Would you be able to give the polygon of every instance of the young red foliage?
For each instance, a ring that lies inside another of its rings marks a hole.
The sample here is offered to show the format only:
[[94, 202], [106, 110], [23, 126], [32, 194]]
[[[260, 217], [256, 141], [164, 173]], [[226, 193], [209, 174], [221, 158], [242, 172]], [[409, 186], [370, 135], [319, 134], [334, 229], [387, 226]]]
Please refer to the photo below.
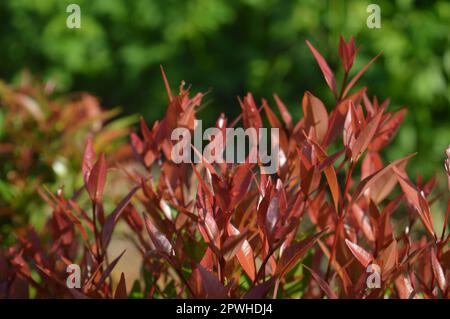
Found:
[[[141, 135], [130, 133], [130, 142], [136, 157], [132, 172], [127, 172], [125, 179], [132, 187], [114, 209], [108, 210], [106, 181], [109, 166], [102, 154], [96, 162], [91, 139], [87, 139], [82, 171], [90, 205], [84, 206], [78, 196], [66, 198], [63, 192], [45, 195], [54, 211], [47, 224], [50, 240], [32, 230], [18, 234], [19, 242], [0, 251], [0, 297], [28, 297], [29, 288], [33, 286], [37, 297], [104, 298], [125, 298], [130, 295], [154, 298], [261, 298], [269, 297], [340, 298], [449, 298], [450, 257], [449, 238], [446, 229], [450, 207], [449, 201], [441, 237], [437, 237], [430, 211], [433, 181], [414, 184], [405, 171], [411, 155], [384, 165], [380, 153], [393, 139], [406, 113], [405, 109], [387, 112], [389, 99], [379, 105], [377, 98], [369, 100], [366, 87], [348, 96], [351, 89], [376, 57], [347, 82], [357, 51], [353, 37], [347, 44], [341, 37], [339, 51], [344, 69], [344, 78], [338, 93], [334, 74], [321, 54], [307, 42], [336, 100], [333, 105], [326, 105], [310, 92], [305, 92], [302, 102], [304, 117], [295, 122], [287, 107], [278, 96], [274, 96], [282, 122], [266, 100], [258, 103], [250, 92], [240, 102], [242, 113], [230, 126], [234, 127], [241, 120], [245, 128], [261, 128], [264, 123], [263, 112], [271, 126], [279, 129], [282, 159], [276, 174], [262, 175], [262, 163], [174, 163], [170, 153], [174, 145], [170, 137], [171, 130], [180, 126], [192, 131], [203, 94], [193, 95], [181, 85], [179, 94], [174, 96], [164, 71], [163, 77], [169, 100], [165, 118], [149, 127], [142, 118], [140, 124]], [[126, 251], [109, 262], [108, 249], [121, 221], [129, 226], [125, 234], [142, 255], [142, 276], [138, 284], [130, 284], [127, 273], [121, 273], [118, 282], [112, 283], [112, 274], [119, 260], [127, 260]], [[70, 290], [65, 284], [65, 267], [73, 263], [79, 264], [82, 271], [82, 287]], [[368, 267], [375, 264], [380, 270], [380, 287], [367, 286], [370, 273]], [[224, 131], [229, 120], [222, 114], [215, 126]], [[445, 166], [450, 180], [450, 159], [446, 159]]]

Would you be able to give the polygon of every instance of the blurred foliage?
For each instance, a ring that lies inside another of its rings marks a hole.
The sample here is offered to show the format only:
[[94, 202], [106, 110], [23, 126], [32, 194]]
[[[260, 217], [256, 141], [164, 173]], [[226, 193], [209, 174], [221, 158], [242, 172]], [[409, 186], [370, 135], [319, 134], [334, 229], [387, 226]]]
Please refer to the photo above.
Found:
[[101, 109], [97, 99], [87, 93], [73, 94], [54, 98], [53, 90], [54, 86], [52, 82], [38, 83], [25, 74], [18, 86], [12, 86], [0, 81], [0, 244], [7, 244], [14, 236], [13, 229], [18, 230], [30, 224], [41, 230], [45, 216], [51, 212], [51, 207], [45, 203], [42, 197], [48, 196], [47, 191], [54, 193], [61, 187], [70, 194], [76, 193], [82, 182], [82, 176], [79, 172], [86, 140], [89, 135], [95, 135], [94, 146], [98, 151], [110, 154], [111, 162], [124, 162], [131, 154], [131, 149], [123, 143], [128, 135], [130, 126], [135, 120], [132, 116], [111, 120], [118, 110], [105, 111]]
[[[331, 97], [305, 44], [305, 39], [309, 39], [326, 56], [337, 48], [338, 35], [354, 35], [361, 46], [355, 69], [359, 68], [382, 49], [385, 53], [369, 70], [362, 79], [362, 83], [371, 83], [370, 95], [378, 95], [381, 100], [391, 96], [394, 107], [408, 106], [409, 112], [404, 126], [387, 156], [390, 160], [418, 150], [419, 154], [414, 160], [412, 168], [428, 176], [436, 171], [443, 159], [442, 150], [449, 144], [450, 126], [446, 125], [450, 112], [450, 3], [446, 1], [380, 0], [376, 2], [381, 8], [381, 29], [369, 29], [366, 25], [368, 1], [355, 0], [341, 1], [221, 0], [194, 0], [190, 1], [160, 0], [114, 0], [102, 1], [76, 0], [81, 8], [81, 29], [67, 29], [66, 24], [66, 7], [72, 0], [5, 0], [0, 2], [0, 60], [0, 76], [9, 80], [25, 67], [46, 78], [56, 78], [60, 90], [86, 90], [100, 96], [103, 104], [111, 107], [122, 104], [126, 112], [143, 114], [149, 122], [159, 118], [164, 112], [166, 97], [159, 71], [159, 63], [164, 65], [170, 81], [175, 84], [184, 79], [193, 85], [194, 90], [213, 90], [207, 97], [210, 103], [200, 116], [211, 121], [224, 109], [230, 115], [237, 115], [239, 107], [235, 97], [252, 90], [257, 98], [270, 97], [273, 92], [277, 92], [297, 118], [301, 115], [299, 93], [307, 89], [318, 95]], [[330, 62], [332, 68], [337, 70], [338, 62], [336, 58]]]

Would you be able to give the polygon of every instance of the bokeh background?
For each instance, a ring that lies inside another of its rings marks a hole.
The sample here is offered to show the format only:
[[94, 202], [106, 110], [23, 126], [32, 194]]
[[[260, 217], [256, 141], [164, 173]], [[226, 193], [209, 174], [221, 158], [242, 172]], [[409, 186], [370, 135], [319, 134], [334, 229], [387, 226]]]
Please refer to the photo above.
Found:
[[[309, 90], [330, 102], [332, 97], [313, 58], [305, 44], [305, 39], [309, 39], [327, 59], [334, 70], [339, 68], [337, 50], [339, 35], [355, 35], [358, 44], [362, 47], [354, 69], [360, 68], [379, 52], [384, 51], [383, 56], [369, 69], [360, 82], [369, 86], [369, 94], [378, 96], [382, 100], [391, 96], [391, 108], [408, 106], [408, 116], [393, 145], [385, 151], [387, 161], [417, 151], [418, 155], [410, 165], [411, 172], [429, 176], [442, 168], [443, 151], [450, 142], [450, 1], [376, 0], [381, 9], [381, 29], [369, 29], [366, 25], [367, 7], [372, 1], [335, 1], [311, 0], [293, 1], [271, 0], [194, 0], [186, 1], [164, 0], [1, 0], [0, 6], [0, 78], [10, 82], [17, 81], [22, 70], [27, 69], [44, 79], [52, 78], [56, 80], [59, 92], [88, 91], [98, 96], [103, 106], [109, 108], [120, 106], [124, 115], [140, 113], [151, 123], [165, 112], [166, 96], [159, 69], [161, 63], [164, 67], [171, 83], [175, 87], [183, 80], [192, 85], [194, 91], [212, 91], [207, 95], [208, 106], [198, 115], [210, 123], [224, 110], [230, 117], [237, 113], [238, 105], [236, 97], [251, 90], [258, 99], [264, 97], [271, 98], [273, 92], [278, 93], [296, 117], [300, 116], [300, 103], [304, 90]], [[81, 29], [66, 28], [66, 5], [76, 2], [81, 8]]]

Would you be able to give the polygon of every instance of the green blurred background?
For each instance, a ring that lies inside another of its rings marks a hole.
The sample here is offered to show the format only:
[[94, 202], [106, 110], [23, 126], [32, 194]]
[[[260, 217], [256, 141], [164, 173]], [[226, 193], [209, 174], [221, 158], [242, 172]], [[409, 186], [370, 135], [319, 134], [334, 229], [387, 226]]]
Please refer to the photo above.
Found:
[[[106, 108], [121, 106], [125, 114], [140, 113], [150, 122], [162, 117], [167, 99], [159, 69], [162, 63], [174, 89], [183, 80], [192, 85], [194, 91], [212, 90], [207, 96], [208, 107], [198, 115], [210, 123], [224, 110], [230, 117], [238, 113], [237, 97], [251, 90], [258, 99], [268, 97], [273, 105], [272, 92], [278, 93], [296, 117], [300, 116], [300, 103], [304, 90], [310, 90], [330, 104], [332, 97], [314, 60], [305, 43], [308, 38], [329, 62], [331, 68], [341, 70], [337, 54], [339, 35], [354, 35], [361, 48], [354, 69], [359, 69], [381, 50], [385, 53], [366, 73], [359, 84], [369, 85], [369, 95], [376, 95], [383, 100], [388, 97], [392, 98], [391, 108], [397, 108], [406, 105], [410, 109], [407, 118], [394, 144], [385, 151], [386, 158], [390, 160], [418, 151], [410, 172], [430, 176], [442, 167], [443, 151], [450, 142], [450, 1], [376, 0], [381, 9], [381, 29], [370, 29], [366, 26], [367, 6], [373, 1], [324, 1], [320, 0], [294, 1], [268, 0], [193, 0], [185, 1], [163, 0], [1, 0], [0, 8], [0, 78], [15, 82], [24, 68], [31, 70], [33, 74], [56, 79], [60, 92], [75, 91], [88, 91], [98, 96]], [[71, 2], [81, 6], [81, 29], [67, 29], [66, 24], [66, 8]], [[343, 73], [339, 71], [337, 74], [339, 81]]]

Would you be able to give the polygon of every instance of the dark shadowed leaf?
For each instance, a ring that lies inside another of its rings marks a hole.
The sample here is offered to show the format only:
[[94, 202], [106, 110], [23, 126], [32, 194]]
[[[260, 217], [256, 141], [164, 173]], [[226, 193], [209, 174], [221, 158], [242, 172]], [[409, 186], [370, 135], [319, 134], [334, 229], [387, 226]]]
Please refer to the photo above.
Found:
[[400, 170], [394, 166], [393, 169], [399, 182], [404, 194], [408, 201], [415, 209], [419, 215], [420, 219], [431, 236], [435, 238], [434, 228], [431, 216], [429, 205], [423, 193], [414, 185], [412, 183], [405, 172]]
[[363, 195], [367, 197], [370, 197], [373, 202], [377, 204], [387, 197], [390, 194], [397, 183], [397, 179], [392, 169], [394, 166], [400, 169], [400, 170], [404, 170], [406, 166], [409, 161], [415, 154], [413, 154], [393, 162], [381, 170], [374, 174], [368, 177], [361, 182], [356, 189], [352, 197], [352, 201], [355, 202]]
[[119, 261], [126, 251], [127, 250], [123, 250], [123, 252], [110, 263], [104, 271], [101, 276], [96, 286], [100, 288], [111, 273]]
[[106, 181], [107, 170], [107, 166], [106, 161], [104, 154], [101, 154], [99, 158], [92, 169], [88, 180], [87, 187], [88, 192], [92, 201], [97, 203], [101, 202], [104, 189]]
[[120, 218], [123, 211], [129, 203], [131, 199], [139, 188], [139, 186], [136, 186], [122, 199], [112, 213], [108, 216], [103, 225], [102, 232], [102, 244], [104, 252], [109, 243], [114, 227]]
[[155, 246], [158, 251], [167, 255], [167, 256], [171, 256], [174, 254], [174, 250], [171, 243], [163, 233], [157, 229], [150, 219], [146, 214], [144, 214], [145, 226], [146, 224], [147, 231], [151, 240]]
[[290, 129], [292, 128], [292, 117], [287, 108], [280, 98], [279, 98], [277, 94], [275, 94], [273, 95], [282, 118], [287, 128]]
[[369, 150], [374, 151], [379, 151], [390, 143], [394, 137], [403, 121], [407, 111], [406, 109], [402, 109], [389, 116], [388, 120], [383, 120], [380, 126], [379, 132], [376, 135], [372, 141], [369, 146]]
[[269, 291], [272, 287], [274, 284], [274, 278], [272, 278], [261, 284], [257, 285], [252, 288], [244, 295], [244, 299], [260, 299], [265, 298]]
[[197, 265], [196, 269], [193, 272], [189, 281], [192, 287], [194, 287], [194, 291], [197, 296], [193, 296], [197, 298], [216, 299], [222, 299], [227, 298], [227, 291], [226, 289], [215, 275], [200, 265]]
[[369, 144], [374, 136], [376, 132], [383, 114], [381, 109], [374, 117], [361, 131], [356, 139], [354, 144], [351, 148], [352, 158], [352, 162], [356, 162], [364, 151], [366, 150]]
[[82, 167], [82, 171], [85, 183], [86, 185], [88, 182], [91, 170], [93, 167], [95, 159], [95, 152], [93, 148], [93, 143], [92, 138], [90, 135], [87, 139], [83, 158]]
[[127, 294], [125, 277], [123, 271], [121, 274], [120, 280], [115, 291], [114, 298], [115, 299], [124, 299], [128, 298]]
[[312, 269], [304, 265], [305, 268], [309, 270], [311, 274], [314, 279], [318, 284], [320, 287], [330, 299], [338, 299], [337, 295], [336, 295], [327, 282], [323, 279]]

